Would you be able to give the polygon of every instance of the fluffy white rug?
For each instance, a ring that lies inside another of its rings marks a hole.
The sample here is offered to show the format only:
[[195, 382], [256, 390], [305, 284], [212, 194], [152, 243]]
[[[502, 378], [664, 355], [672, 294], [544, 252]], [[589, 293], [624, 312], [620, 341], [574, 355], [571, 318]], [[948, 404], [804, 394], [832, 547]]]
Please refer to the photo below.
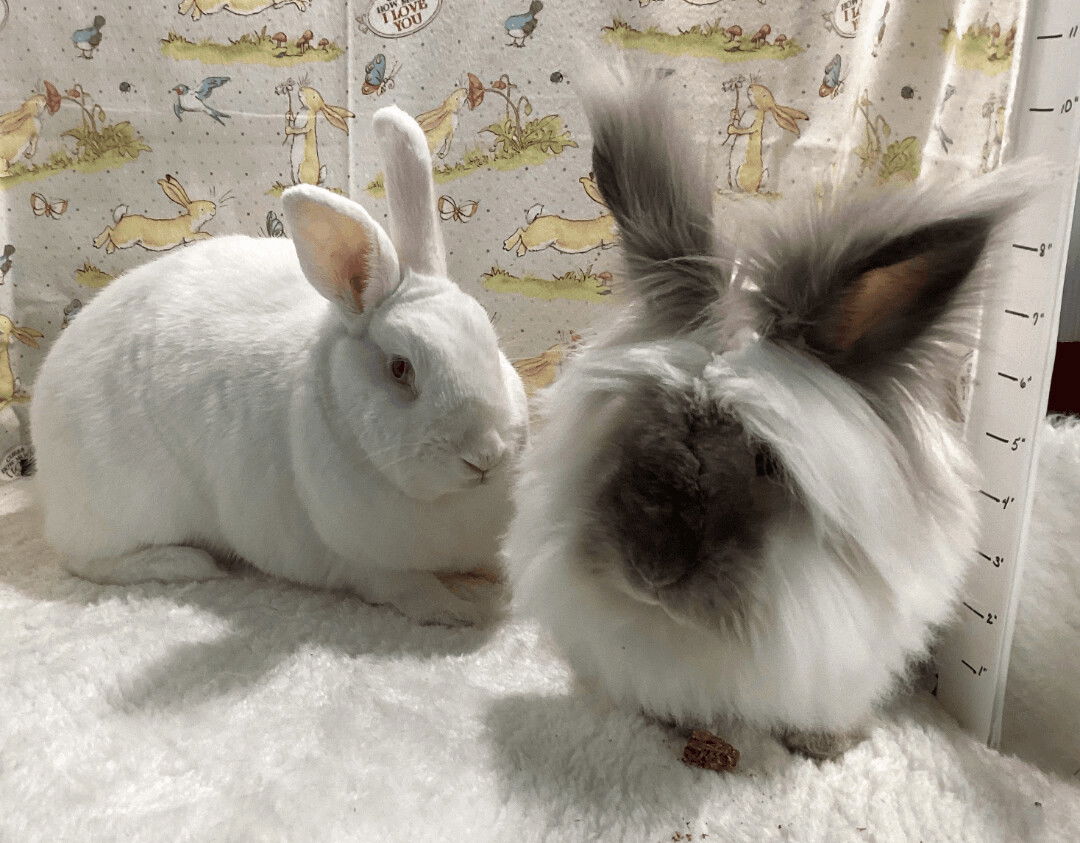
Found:
[[1080, 840], [1080, 698], [1076, 660], [1080, 598], [1080, 428], [1048, 430], [1036, 513], [1029, 595], [1020, 624], [1007, 733], [1011, 745], [1062, 776], [985, 748], [966, 736], [924, 694], [905, 699], [874, 729], [871, 739], [838, 762], [819, 764], [791, 757], [767, 737], [734, 729], [727, 736], [744, 755], [737, 774], [720, 774], [684, 767], [679, 737], [640, 717], [606, 711], [571, 693], [567, 674], [529, 627], [514, 622], [484, 631], [424, 628], [346, 595], [309, 591], [251, 574], [194, 586], [99, 587], [65, 576], [41, 541], [25, 483], [0, 488], [0, 839], [7, 841], [102, 840], [461, 840], [801, 840]]

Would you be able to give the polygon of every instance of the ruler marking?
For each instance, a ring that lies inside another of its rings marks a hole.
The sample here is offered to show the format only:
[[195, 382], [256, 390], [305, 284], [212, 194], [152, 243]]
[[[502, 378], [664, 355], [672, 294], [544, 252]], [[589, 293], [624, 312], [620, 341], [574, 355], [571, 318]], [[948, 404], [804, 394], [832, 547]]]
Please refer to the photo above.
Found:
[[1006, 308], [1005, 313], [1027, 319], [1030, 318], [1030, 314], [1013, 310]]
[[1029, 111], [1034, 112], [1047, 113], [1051, 113], [1057, 110], [1053, 108], [1037, 107], [1029, 107]]
[[1018, 382], [1019, 378], [1000, 371], [996, 373], [1002, 377], [1014, 382]]
[[964, 600], [963, 605], [976, 615], [981, 619], [985, 619], [985, 615], [977, 610]]
[[1064, 34], [1058, 33], [1057, 34], [1043, 35], [1036, 36], [1036, 40], [1042, 40], [1055, 39], [1062, 38]]
[[1038, 252], [1038, 247], [1024, 245], [1022, 244], [1014, 243], [1011, 245], [1015, 248], [1027, 251]]
[[992, 500], [999, 503], [1001, 502], [1001, 498], [999, 498], [985, 491], [980, 489], [979, 492], [983, 495]]
[[1010, 440], [1007, 439], [994, 434], [986, 430], [985, 434], [986, 436], [1002, 443], [1006, 443], [1007, 444]]

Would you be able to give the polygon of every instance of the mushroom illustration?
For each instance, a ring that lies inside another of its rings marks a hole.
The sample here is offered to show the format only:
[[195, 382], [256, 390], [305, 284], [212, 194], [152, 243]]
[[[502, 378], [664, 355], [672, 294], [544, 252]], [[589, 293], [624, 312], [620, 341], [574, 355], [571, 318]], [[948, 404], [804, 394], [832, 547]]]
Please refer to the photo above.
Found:
[[301, 37], [297, 39], [296, 44], [301, 54], [305, 53], [313, 37], [313, 32], [310, 30], [305, 30]]
[[325, 38], [321, 38], [318, 43], [318, 48], [324, 51], [327, 50], [330, 43], [329, 39]]
[[782, 34], [777, 35], [773, 42], [775, 46], [783, 48], [787, 45], [788, 39], [786, 35]]
[[771, 26], [768, 24], [763, 24], [761, 27], [750, 40], [751, 44], [765, 45], [768, 44], [767, 39], [768, 36], [771, 32]]
[[725, 34], [727, 34], [729, 40], [734, 40], [739, 37], [742, 36], [743, 32], [740, 26], [736, 25], [732, 25], [725, 30]]
[[285, 33], [280, 31], [270, 36], [270, 39], [278, 49], [285, 49], [288, 39]]

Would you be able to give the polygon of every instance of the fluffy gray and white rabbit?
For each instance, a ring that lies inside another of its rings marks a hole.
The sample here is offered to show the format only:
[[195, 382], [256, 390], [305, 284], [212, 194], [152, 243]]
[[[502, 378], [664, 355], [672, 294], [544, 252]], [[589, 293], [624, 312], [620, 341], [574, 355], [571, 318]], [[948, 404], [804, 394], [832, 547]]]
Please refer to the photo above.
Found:
[[376, 113], [373, 125], [385, 164], [391, 236], [357, 203], [315, 186], [290, 187], [282, 198], [291, 240], [217, 236], [163, 257], [117, 279], [85, 308], [54, 344], [38, 376], [31, 413], [46, 534], [73, 572], [98, 582], [177, 581], [223, 576], [208, 550], [237, 555], [265, 572], [319, 587], [344, 587], [422, 621], [456, 623], [477, 620], [477, 607], [444, 588], [433, 572], [471, 567], [496, 560], [498, 539], [509, 518], [509, 466], [526, 441], [527, 415], [524, 389], [480, 304], [448, 279], [426, 141], [417, 123], [394, 106]]
[[583, 99], [592, 130], [594, 178], [618, 225], [627, 304], [608, 332], [569, 361], [542, 401], [516, 490], [516, 512], [503, 550], [520, 611], [539, 618], [586, 686], [601, 689], [616, 702], [689, 727], [733, 718], [775, 732], [793, 749], [824, 758], [850, 745], [916, 659], [925, 655], [934, 627], [949, 619], [977, 534], [973, 463], [964, 449], [955, 396], [957, 345], [966, 341], [980, 297], [980, 279], [992, 230], [1008, 212], [1019, 180], [1014, 176], [955, 185], [874, 192], [787, 205], [729, 204], [731, 226], [713, 220], [714, 182], [662, 82], [601, 73]]

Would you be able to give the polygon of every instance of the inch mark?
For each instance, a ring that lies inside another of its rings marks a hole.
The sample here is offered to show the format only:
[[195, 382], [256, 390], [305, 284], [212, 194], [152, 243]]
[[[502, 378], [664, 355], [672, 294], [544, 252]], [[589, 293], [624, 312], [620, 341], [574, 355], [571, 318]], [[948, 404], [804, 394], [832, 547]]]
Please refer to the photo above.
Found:
[[995, 613], [990, 612], [984, 613], [979, 611], [965, 601], [962, 604], [977, 616], [988, 624], [992, 626], [994, 622], [999, 616]]
[[1064, 36], [1060, 33], [1056, 33], [1058, 34], [1042, 35], [1036, 36], [1036, 40], [1041, 40], [1058, 39]]
[[986, 430], [985, 435], [988, 437], [1002, 443], [1008, 443], [1010, 440], [1000, 436], [994, 434]]
[[1023, 377], [1023, 378], [1015, 376], [1000, 371], [996, 374], [1010, 381], [1017, 383], [1021, 389], [1025, 389], [1032, 379], [1032, 376]]
[[[1046, 252], [1052, 248], [1053, 244], [1044, 242], [1035, 246], [1017, 243], [1013, 243], [1011, 247], [1018, 249], [1037, 253], [1040, 257], [1045, 256]], [[1043, 109], [1031, 109], [1034, 110], [1045, 110]]]
[[979, 493], [991, 500], [1002, 505], [1003, 510], [1007, 509], [1008, 505], [1016, 499], [1012, 496], [998, 497], [980, 488]]
[[1005, 313], [1026, 319], [1031, 318], [1031, 314], [1013, 310], [1006, 308]]
[[1016, 437], [1009, 439], [995, 434], [989, 431], [984, 431], [987, 437], [999, 442], [1010, 446], [1010, 450], [1017, 451], [1021, 445], [1027, 441], [1026, 437]]
[[995, 568], [1000, 568], [1004, 561], [1003, 557], [999, 555], [991, 556], [980, 551], [976, 551], [979, 556], [994, 565]]
[[983, 619], [987, 616], [977, 610], [964, 600], [963, 605], [976, 615], [981, 619]]
[[977, 669], [965, 660], [961, 659], [962, 663], [976, 676], [981, 676], [986, 670], [985, 666], [981, 666]]

